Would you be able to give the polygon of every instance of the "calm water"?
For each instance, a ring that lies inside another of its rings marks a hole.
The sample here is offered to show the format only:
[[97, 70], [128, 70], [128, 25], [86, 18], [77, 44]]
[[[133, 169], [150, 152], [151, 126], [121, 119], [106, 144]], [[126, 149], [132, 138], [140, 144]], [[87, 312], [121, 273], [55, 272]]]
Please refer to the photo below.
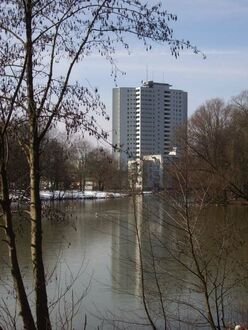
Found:
[[[166, 203], [153, 197], [137, 197], [135, 200], [136, 210], [134, 214], [134, 204], [131, 198], [110, 200], [61, 202], [44, 206], [44, 259], [47, 272], [49, 276], [48, 291], [53, 320], [57, 325], [57, 329], [64, 329], [60, 319], [71, 318], [71, 305], [74, 305], [73, 325], [75, 329], [82, 329], [86, 314], [88, 329], [96, 329], [98, 325], [102, 329], [124, 328], [139, 329], [149, 328], [142, 301], [142, 282], [141, 265], [144, 269], [143, 278], [144, 290], [150, 311], [156, 321], [159, 328], [163, 328], [164, 324], [161, 320], [161, 308], [158, 297], [158, 282], [169, 324], [173, 324], [173, 329], [196, 329], [191, 323], [184, 323], [179, 320], [194, 321], [208, 329], [197, 309], [204, 308], [203, 296], [197, 278], [181, 264], [180, 260], [193, 270], [194, 264], [189, 254], [183, 231], [179, 228], [183, 223], [182, 219], [172, 218]], [[213, 207], [204, 212], [195, 226], [200, 247], [198, 251], [203, 260], [208, 260], [209, 278], [214, 279], [218, 268], [218, 276], [225, 280], [225, 302], [226, 320], [231, 321], [247, 321], [246, 287], [247, 257], [248, 207]], [[29, 222], [23, 217], [19, 217], [16, 222], [19, 257], [30, 297], [32, 297], [32, 270], [30, 261], [29, 238]], [[6, 245], [1, 241], [1, 285], [0, 290], [2, 299], [7, 296], [6, 302], [13, 313], [14, 308], [11, 278], [9, 272]], [[157, 283], [154, 274], [154, 269], [157, 276]], [[228, 261], [222, 265], [223, 259]], [[68, 292], [64, 295], [66, 288]]]

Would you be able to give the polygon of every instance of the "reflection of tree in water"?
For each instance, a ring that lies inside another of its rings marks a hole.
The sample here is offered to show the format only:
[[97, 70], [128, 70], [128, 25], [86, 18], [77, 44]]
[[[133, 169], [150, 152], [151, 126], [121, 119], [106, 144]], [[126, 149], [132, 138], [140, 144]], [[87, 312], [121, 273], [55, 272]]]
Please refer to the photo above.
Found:
[[[132, 199], [123, 199], [106, 201], [98, 203], [94, 201], [80, 202], [70, 201], [53, 203], [58, 208], [66, 210], [66, 222], [44, 221], [45, 240], [44, 245], [44, 257], [46, 263], [51, 270], [57, 260], [58, 253], [63, 249], [63, 257], [75, 274], [79, 269], [85, 250], [87, 258], [97, 263], [101, 260], [112, 250], [110, 265], [114, 280], [113, 288], [107, 287], [107, 299], [102, 286], [107, 283], [93, 283], [87, 302], [93, 300], [101, 309], [101, 303], [112, 311], [111, 302], [120, 312], [119, 317], [123, 320], [129, 320], [147, 324], [142, 306], [140, 260], [134, 221], [133, 203]], [[146, 197], [136, 196], [136, 203], [137, 225], [141, 244], [144, 268], [145, 291], [149, 309], [159, 320], [163, 319], [152, 261], [151, 248], [149, 240], [149, 232], [151, 237], [157, 276], [159, 282], [168, 321], [172, 329], [196, 329], [196, 325], [185, 323], [186, 320], [201, 323], [195, 307], [204, 309], [203, 293], [195, 276], [174, 258], [179, 258], [194, 270], [194, 266], [189, 253], [185, 232], [179, 228], [183, 228], [185, 222], [172, 220], [173, 209], [169, 207], [169, 202], [158, 196]], [[232, 252], [228, 260], [229, 267], [226, 272], [227, 276], [225, 286], [234, 284], [235, 286], [225, 293], [225, 315], [226, 323], [233, 321], [237, 322], [247, 321], [247, 296], [246, 283], [241, 281], [234, 282], [247, 274], [247, 249], [245, 243], [247, 232], [247, 208], [234, 206], [225, 208], [212, 206], [203, 210], [194, 234], [198, 236], [198, 242], [200, 249], [196, 252], [205, 260], [210, 260], [208, 267], [208, 277], [216, 275], [216, 251], [218, 246], [226, 246]], [[30, 268], [24, 266], [25, 280], [30, 288], [32, 281], [32, 275], [31, 264], [27, 264], [29, 249], [27, 245], [29, 222], [19, 221], [17, 225], [19, 234], [17, 235], [18, 247], [22, 264]], [[9, 278], [9, 269], [2, 261], [3, 257], [7, 260], [7, 249], [5, 244], [1, 243], [1, 283]], [[92, 264], [85, 274], [84, 272], [76, 288], [81, 290], [88, 282], [88, 275], [91, 271]], [[98, 278], [102, 278], [105, 273], [101, 266]], [[223, 269], [224, 257], [219, 263], [219, 269]], [[157, 322], [156, 326], [160, 329], [164, 328], [164, 324]], [[130, 325], [131, 329], [137, 329], [136, 325]], [[49, 283], [49, 293], [53, 289]], [[222, 245], [223, 234], [226, 239]], [[90, 305], [86, 303], [81, 310]], [[214, 259], [206, 259], [213, 255]], [[204, 329], [210, 329], [207, 324]], [[210, 280], [207, 285], [212, 286]], [[111, 239], [108, 233], [112, 233]], [[101, 292], [95, 293], [96, 289]], [[120, 326], [124, 327], [122, 322]]]
[[245, 298], [247, 294], [247, 256], [245, 255], [244, 234], [247, 230], [244, 219], [247, 218], [247, 210], [240, 209], [241, 214], [236, 214], [237, 208], [212, 207], [205, 209], [191, 206], [188, 211], [188, 219], [175, 208], [169, 207], [169, 203], [160, 197], [150, 198], [135, 197], [137, 233], [134, 229], [135, 222], [131, 210], [131, 202], [129, 206], [128, 217], [119, 220], [118, 237], [115, 241], [116, 248], [112, 266], [112, 270], [120, 291], [135, 293], [136, 298], [142, 302], [142, 290], [146, 306], [155, 328], [166, 328], [173, 324], [173, 329], [180, 328], [207, 328], [220, 329], [225, 326], [246, 320], [247, 303]]

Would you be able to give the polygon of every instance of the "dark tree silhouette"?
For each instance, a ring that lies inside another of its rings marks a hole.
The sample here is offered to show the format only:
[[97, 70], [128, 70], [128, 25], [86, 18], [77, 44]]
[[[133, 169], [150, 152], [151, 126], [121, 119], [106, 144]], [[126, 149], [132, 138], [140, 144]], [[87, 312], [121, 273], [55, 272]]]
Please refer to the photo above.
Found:
[[[128, 49], [127, 36], [136, 36], [148, 51], [151, 47], [153, 42], [162, 42], [169, 45], [172, 55], [177, 57], [182, 48], [192, 48], [197, 54], [198, 50], [187, 41], [174, 39], [172, 30], [168, 24], [168, 20], [177, 20], [176, 16], [162, 9], [161, 4], [151, 6], [138, 0], [133, 1], [127, 0], [62, 0], [54, 1], [46, 0], [42, 1], [26, 0], [5, 0], [1, 2], [0, 15], [0, 46], [1, 52], [0, 63], [1, 85], [0, 95], [1, 105], [1, 157], [2, 191], [1, 204], [4, 212], [10, 212], [10, 201], [8, 195], [8, 184], [5, 174], [7, 163], [7, 156], [6, 147], [10, 121], [27, 125], [26, 138], [18, 137], [18, 128], [15, 132], [27, 156], [30, 170], [30, 194], [31, 248], [36, 298], [36, 308], [37, 330], [51, 329], [47, 298], [46, 282], [42, 251], [42, 241], [41, 202], [39, 194], [40, 186], [40, 150], [42, 141], [51, 127], [58, 121], [64, 121], [68, 132], [74, 131], [80, 128], [89, 131], [98, 138], [106, 137], [106, 133], [98, 130], [96, 123], [96, 116], [101, 115], [107, 118], [104, 106], [100, 100], [97, 90], [92, 91], [76, 82], [70, 80], [72, 72], [77, 63], [93, 53], [98, 53], [109, 61], [112, 65], [114, 75], [117, 69], [114, 61], [115, 45], [119, 44]], [[29, 309], [23, 305], [21, 309], [25, 328], [29, 329], [34, 328], [32, 316], [25, 313]], [[5, 211], [6, 202], [9, 208]]]

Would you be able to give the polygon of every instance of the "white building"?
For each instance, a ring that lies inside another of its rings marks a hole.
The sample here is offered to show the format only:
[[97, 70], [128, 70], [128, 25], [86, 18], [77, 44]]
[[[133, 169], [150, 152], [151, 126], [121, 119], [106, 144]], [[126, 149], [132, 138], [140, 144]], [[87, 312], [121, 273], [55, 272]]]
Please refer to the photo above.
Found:
[[163, 188], [163, 159], [161, 155], [146, 155], [134, 160], [128, 160], [128, 166], [129, 184], [132, 189], [139, 190], [159, 190]]
[[158, 83], [152, 81], [144, 82], [142, 86], [137, 88], [131, 87], [113, 88], [113, 125], [112, 142], [115, 147], [115, 155], [120, 165], [127, 166], [128, 159], [135, 159], [140, 158], [145, 155], [161, 155], [164, 157], [171, 151], [172, 147], [176, 147], [175, 138], [176, 127], [186, 122], [187, 118], [187, 93], [183, 91], [172, 89], [170, 84]]

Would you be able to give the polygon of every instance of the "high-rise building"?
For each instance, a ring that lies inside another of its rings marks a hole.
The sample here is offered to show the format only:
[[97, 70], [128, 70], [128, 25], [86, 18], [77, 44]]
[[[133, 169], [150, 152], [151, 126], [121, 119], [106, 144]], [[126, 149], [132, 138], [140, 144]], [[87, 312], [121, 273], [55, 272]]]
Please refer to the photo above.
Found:
[[120, 166], [126, 167], [129, 159], [136, 159], [146, 155], [161, 154], [164, 158], [176, 145], [175, 138], [176, 128], [186, 122], [187, 118], [187, 93], [181, 90], [172, 89], [170, 84], [162, 83], [158, 83], [151, 81], [147, 81], [139, 88], [131, 87], [113, 88], [113, 113], [112, 115], [113, 121], [112, 142], [115, 147], [115, 156]]

